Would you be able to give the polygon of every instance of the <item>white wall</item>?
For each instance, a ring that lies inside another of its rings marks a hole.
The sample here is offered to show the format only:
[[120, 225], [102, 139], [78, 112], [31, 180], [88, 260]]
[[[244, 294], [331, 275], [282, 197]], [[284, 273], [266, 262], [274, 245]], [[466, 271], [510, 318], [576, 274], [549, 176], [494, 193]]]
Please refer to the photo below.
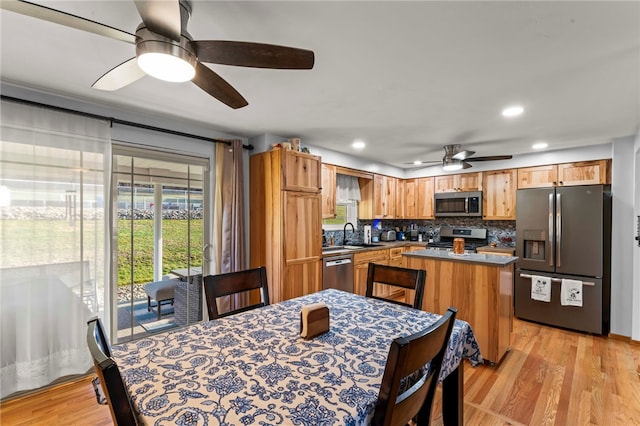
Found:
[[[633, 308], [632, 317], [632, 332], [631, 336], [633, 340], [640, 341], [640, 241], [635, 241], [633, 248], [633, 294], [631, 298], [633, 300], [632, 304]], [[634, 187], [635, 188], [634, 201], [635, 235], [638, 236], [640, 233], [640, 132], [636, 136], [634, 145], [635, 155], [635, 164]]]
[[634, 268], [633, 264], [634, 240], [634, 211], [635, 173], [634, 137], [617, 138], [613, 141], [612, 158], [613, 169], [612, 180], [613, 205], [612, 210], [612, 243], [611, 266], [611, 333], [631, 337], [634, 311], [633, 297], [634, 291]]

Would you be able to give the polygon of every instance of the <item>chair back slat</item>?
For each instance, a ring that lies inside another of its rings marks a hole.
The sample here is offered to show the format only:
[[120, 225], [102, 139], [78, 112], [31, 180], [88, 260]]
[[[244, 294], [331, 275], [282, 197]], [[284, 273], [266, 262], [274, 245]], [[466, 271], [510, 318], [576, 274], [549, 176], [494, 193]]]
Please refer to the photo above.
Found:
[[[426, 271], [414, 269], [370, 263], [368, 271], [367, 280], [366, 296], [372, 298], [383, 300], [402, 305], [421, 309], [422, 305], [426, 278]], [[414, 296], [412, 303], [407, 303], [397, 300], [391, 299], [378, 295], [374, 294], [374, 284], [382, 284], [388, 286], [396, 287], [408, 290], [413, 290]]]
[[[264, 266], [256, 268], [223, 274], [204, 276], [204, 287], [207, 304], [209, 319], [215, 319], [235, 314], [264, 306], [269, 305], [269, 298], [266, 268]], [[219, 312], [217, 300], [222, 297], [234, 295], [250, 291], [252, 290], [260, 290], [260, 302], [253, 302], [249, 301], [249, 304], [241, 307], [235, 308], [223, 313]]]
[[[435, 323], [426, 329], [412, 335], [395, 339], [391, 344], [375, 410], [372, 424], [376, 426], [393, 426], [406, 425], [412, 418], [418, 426], [429, 426], [430, 414], [438, 379], [457, 312], [455, 308], [450, 307], [444, 315]], [[407, 379], [412, 382], [406, 384]]]

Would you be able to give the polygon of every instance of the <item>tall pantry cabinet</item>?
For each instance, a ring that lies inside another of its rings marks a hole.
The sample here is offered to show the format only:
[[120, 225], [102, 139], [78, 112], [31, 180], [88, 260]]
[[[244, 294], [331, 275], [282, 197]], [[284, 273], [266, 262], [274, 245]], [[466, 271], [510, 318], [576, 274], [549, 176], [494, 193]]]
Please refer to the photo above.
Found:
[[321, 157], [290, 150], [277, 149], [250, 156], [250, 267], [266, 266], [270, 297], [270, 302], [275, 303], [321, 290], [321, 253], [322, 249], [321, 230], [322, 213], [321, 198]]

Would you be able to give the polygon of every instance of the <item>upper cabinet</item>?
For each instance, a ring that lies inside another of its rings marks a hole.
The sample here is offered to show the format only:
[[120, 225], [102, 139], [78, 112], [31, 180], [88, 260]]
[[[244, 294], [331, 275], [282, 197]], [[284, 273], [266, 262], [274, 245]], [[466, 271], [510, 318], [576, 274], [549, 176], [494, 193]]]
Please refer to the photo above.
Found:
[[323, 163], [321, 167], [321, 177], [322, 199], [322, 219], [336, 217], [336, 166]]
[[406, 215], [406, 187], [407, 181], [403, 179], [396, 179], [396, 191], [395, 214], [395, 219], [413, 218]]
[[592, 161], [558, 164], [558, 184], [566, 186], [575, 185], [606, 184], [610, 183], [610, 170], [609, 166], [610, 162], [607, 160]]
[[321, 187], [321, 166], [320, 157], [300, 152], [289, 150], [280, 150], [283, 157], [282, 164], [283, 184], [282, 189], [287, 190], [294, 191], [313, 192], [318, 193]]
[[425, 177], [421, 178], [408, 179], [404, 181], [405, 207], [405, 213], [404, 217], [408, 219], [430, 219], [434, 218], [433, 202], [434, 200], [434, 177]]
[[373, 218], [380, 219], [391, 219], [395, 218], [396, 194], [397, 179], [392, 177], [381, 175], [374, 175], [373, 180]]
[[568, 163], [522, 168], [518, 169], [518, 189], [581, 185], [596, 184], [605, 184], [610, 183], [610, 164], [609, 160], [598, 160], [594, 161], [589, 161]]
[[517, 169], [511, 169], [509, 170], [501, 170], [484, 172], [483, 181], [484, 181], [483, 194], [483, 219], [488, 220], [516, 220], [516, 193]]
[[435, 178], [435, 193], [450, 192], [480, 191], [482, 188], [482, 175], [481, 171], [476, 173], [467, 173], [451, 175], [437, 176]]

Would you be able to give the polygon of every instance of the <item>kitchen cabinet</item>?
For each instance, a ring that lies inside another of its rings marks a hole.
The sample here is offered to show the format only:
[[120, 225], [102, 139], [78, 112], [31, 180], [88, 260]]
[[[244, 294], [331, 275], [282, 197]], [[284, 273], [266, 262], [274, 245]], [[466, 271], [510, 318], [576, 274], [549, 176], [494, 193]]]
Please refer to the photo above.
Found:
[[396, 179], [396, 189], [395, 212], [395, 218], [397, 219], [412, 218], [406, 214], [406, 189], [407, 181], [403, 179]]
[[434, 177], [424, 177], [405, 180], [404, 190], [405, 196], [405, 218], [410, 219], [430, 219], [434, 218], [433, 204], [434, 194]]
[[475, 172], [473, 173], [466, 173], [440, 176], [436, 176], [434, 183], [435, 187], [434, 191], [438, 193], [447, 192], [457, 192], [480, 191], [482, 188], [482, 172]]
[[501, 170], [484, 172], [483, 181], [483, 219], [488, 220], [516, 220], [516, 205], [517, 169], [508, 169], [506, 170]]
[[321, 167], [322, 214], [322, 218], [334, 218], [336, 215], [336, 166], [323, 163]]
[[610, 183], [610, 160], [596, 160], [594, 161], [589, 161], [555, 164], [522, 168], [518, 169], [518, 189], [537, 188], [560, 186], [567, 186], [597, 184], [606, 184]]
[[374, 175], [373, 180], [373, 218], [378, 219], [391, 219], [395, 218], [396, 192], [396, 185], [397, 179], [392, 177], [381, 175]]
[[272, 151], [251, 155], [250, 163], [250, 267], [266, 266], [270, 297], [270, 302], [274, 303], [321, 290], [321, 224], [320, 157], [298, 152], [278, 149]]
[[569, 163], [558, 164], [558, 183], [564, 186], [577, 185], [606, 184], [610, 183], [610, 169], [608, 160], [598, 160], [596, 161], [589, 161]]
[[366, 291], [368, 268], [369, 263], [373, 263], [387, 265], [389, 261], [389, 249], [381, 249], [379, 250], [372, 250], [354, 253], [353, 257], [354, 269], [354, 293], [364, 296], [366, 295]]

